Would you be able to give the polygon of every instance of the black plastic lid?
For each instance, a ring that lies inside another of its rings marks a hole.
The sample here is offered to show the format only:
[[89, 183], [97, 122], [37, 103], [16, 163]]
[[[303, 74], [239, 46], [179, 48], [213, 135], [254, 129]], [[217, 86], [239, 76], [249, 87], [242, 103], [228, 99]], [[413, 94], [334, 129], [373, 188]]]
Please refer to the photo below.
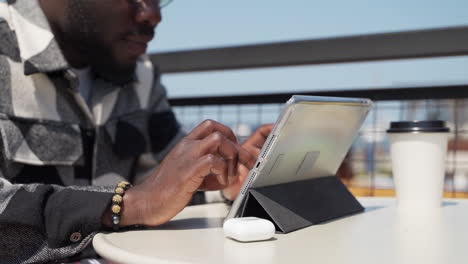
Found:
[[397, 133], [420, 132], [449, 132], [450, 130], [446, 125], [445, 121], [435, 120], [437, 121], [409, 121], [391, 122], [390, 128], [386, 131], [389, 133]]

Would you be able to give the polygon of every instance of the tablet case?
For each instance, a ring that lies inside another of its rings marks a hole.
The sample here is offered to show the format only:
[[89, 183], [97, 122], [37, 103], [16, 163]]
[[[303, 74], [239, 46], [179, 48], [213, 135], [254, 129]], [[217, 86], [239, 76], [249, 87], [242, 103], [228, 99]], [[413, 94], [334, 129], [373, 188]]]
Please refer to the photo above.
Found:
[[274, 223], [277, 231], [284, 233], [288, 233], [312, 225], [321, 223], [364, 211], [364, 209], [361, 205], [338, 178], [334, 176], [332, 176], [318, 178], [250, 189], [244, 204], [241, 217], [253, 216], [261, 218], [268, 219]]

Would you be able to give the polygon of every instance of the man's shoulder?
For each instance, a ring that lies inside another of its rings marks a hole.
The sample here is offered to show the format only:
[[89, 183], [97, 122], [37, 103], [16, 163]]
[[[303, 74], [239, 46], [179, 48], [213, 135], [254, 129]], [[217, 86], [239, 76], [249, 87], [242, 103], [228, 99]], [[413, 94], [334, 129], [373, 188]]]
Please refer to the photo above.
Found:
[[23, 65], [20, 56], [19, 48], [16, 35], [11, 25], [11, 21], [8, 9], [8, 5], [0, 0], [0, 73], [0, 114], [9, 114], [13, 112], [12, 93], [11, 89], [12, 87], [12, 82], [18, 79], [17, 76], [22, 73]]
[[7, 3], [0, 1], [0, 35], [2, 36], [0, 39], [0, 57], [4, 56], [3, 60], [7, 58], [14, 61], [18, 62], [21, 60], [19, 50], [17, 38], [12, 26], [8, 7]]

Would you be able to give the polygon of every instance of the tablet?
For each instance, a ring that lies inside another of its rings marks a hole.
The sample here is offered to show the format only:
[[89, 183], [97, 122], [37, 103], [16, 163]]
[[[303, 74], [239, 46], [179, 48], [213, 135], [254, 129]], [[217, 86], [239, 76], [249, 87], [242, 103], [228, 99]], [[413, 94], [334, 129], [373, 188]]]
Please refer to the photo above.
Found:
[[328, 176], [335, 175], [358, 133], [360, 128], [372, 106], [372, 101], [368, 99], [329, 97], [307, 96], [294, 95], [285, 105], [275, 125], [261, 150], [255, 165], [247, 177], [225, 220], [241, 215], [244, 202], [250, 188], [261, 187]]

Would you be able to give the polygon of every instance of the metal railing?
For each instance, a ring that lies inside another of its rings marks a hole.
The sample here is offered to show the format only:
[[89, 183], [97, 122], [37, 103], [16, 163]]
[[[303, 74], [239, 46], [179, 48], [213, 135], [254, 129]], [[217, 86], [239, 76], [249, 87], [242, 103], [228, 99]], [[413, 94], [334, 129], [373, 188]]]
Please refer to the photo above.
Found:
[[196, 72], [201, 71], [288, 66], [375, 61], [418, 58], [441, 57], [468, 55], [468, 26], [456, 27], [376, 34], [298, 41], [228, 47], [159, 53], [150, 56], [153, 62], [158, 65], [162, 73]]
[[[420, 93], [399, 93], [404, 96], [396, 99], [392, 90], [383, 90], [381, 94], [387, 93], [392, 100], [382, 99], [373, 96], [372, 91], [347, 91], [346, 96], [373, 98], [375, 103], [340, 171], [339, 176], [351, 186], [365, 188], [369, 188], [371, 195], [376, 194], [371, 190], [378, 189], [393, 189], [388, 139], [385, 132], [390, 121], [403, 120], [409, 120], [442, 119], [447, 121], [451, 131], [447, 164], [446, 190], [455, 196], [456, 192], [468, 192], [468, 96], [455, 95], [451, 98], [450, 94], [441, 99], [421, 100], [421, 93], [427, 96], [427, 92], [445, 88], [437, 88], [431, 87], [417, 89]], [[190, 130], [204, 119], [214, 119], [229, 125], [241, 139], [246, 137], [259, 125], [275, 121], [285, 100], [276, 103], [273, 99], [276, 95], [249, 95], [236, 97], [200, 97], [194, 105], [189, 103], [191, 99], [171, 99], [176, 114], [186, 130]], [[277, 99], [289, 98], [290, 95], [280, 95]], [[315, 95], [325, 95], [322, 93], [309, 93]], [[239, 99], [247, 99], [239, 103]], [[341, 95], [330, 91], [334, 95]]]

